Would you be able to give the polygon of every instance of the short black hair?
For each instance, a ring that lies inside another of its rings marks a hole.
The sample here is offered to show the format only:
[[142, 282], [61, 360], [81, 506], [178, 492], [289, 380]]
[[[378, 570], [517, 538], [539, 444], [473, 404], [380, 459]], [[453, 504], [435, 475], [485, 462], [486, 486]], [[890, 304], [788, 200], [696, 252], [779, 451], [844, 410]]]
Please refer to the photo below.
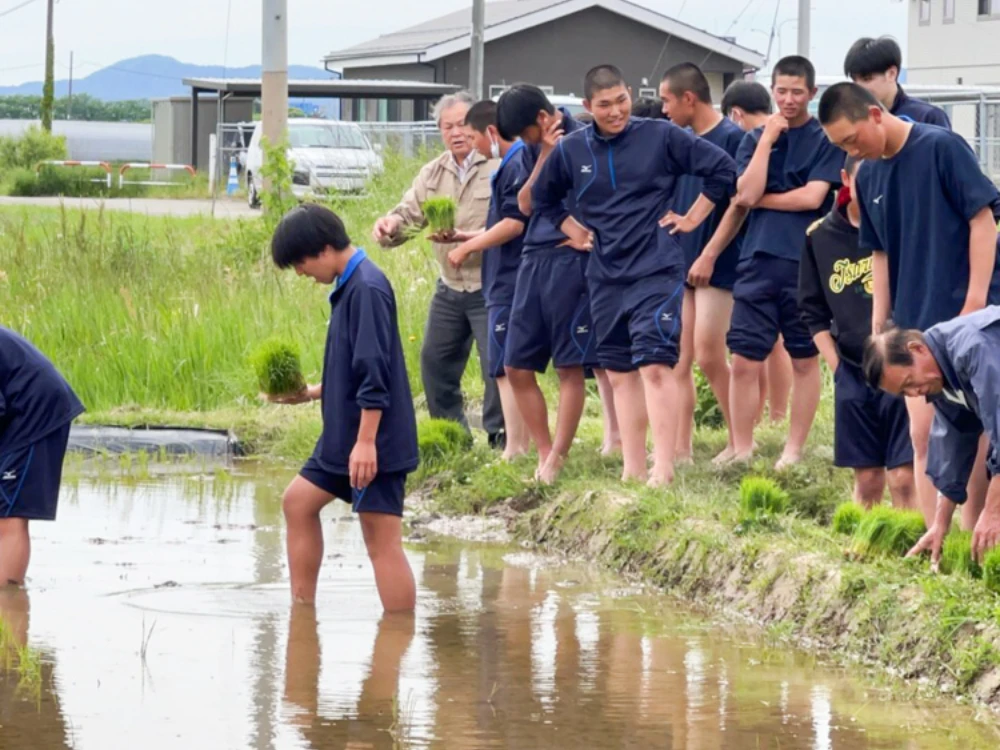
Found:
[[816, 86], [816, 77], [815, 68], [809, 59], [803, 56], [794, 55], [784, 57], [777, 62], [772, 73], [772, 86], [776, 85], [777, 78], [782, 75], [787, 76], [801, 77], [805, 78], [808, 90], [813, 90]]
[[755, 81], [738, 80], [733, 82], [725, 91], [721, 102], [721, 110], [724, 116], [728, 117], [734, 107], [738, 107], [748, 114], [772, 114], [772, 98], [770, 93], [764, 85]]
[[879, 101], [867, 90], [854, 82], [840, 82], [829, 87], [821, 97], [818, 110], [818, 115], [821, 125], [827, 125], [844, 117], [853, 123], [868, 119], [870, 107], [882, 107]]
[[290, 210], [282, 219], [275, 230], [271, 244], [271, 250], [273, 261], [278, 268], [286, 269], [306, 259], [320, 256], [328, 245], [336, 251], [343, 251], [351, 245], [344, 223], [332, 210], [318, 204], [306, 203]]
[[856, 170], [863, 160], [861, 157], [847, 155], [844, 164], [843, 169], [849, 176], [853, 176]]
[[868, 338], [865, 345], [862, 366], [863, 377], [874, 389], [880, 389], [886, 366], [912, 366], [914, 361], [912, 353], [907, 346], [912, 342], [925, 343], [924, 335], [920, 330], [899, 328], [890, 324], [879, 335]]
[[666, 71], [662, 80], [668, 83], [671, 93], [678, 97], [687, 92], [693, 93], [699, 101], [708, 104], [712, 104], [710, 84], [701, 69], [696, 65], [690, 62], [684, 62], [673, 66]]
[[481, 133], [485, 133], [489, 125], [497, 126], [497, 103], [491, 100], [487, 99], [475, 103], [468, 111], [466, 118], [466, 125]]
[[556, 110], [543, 91], [535, 85], [526, 83], [517, 83], [502, 93], [497, 103], [496, 114], [496, 124], [501, 137], [508, 141], [512, 141], [521, 136], [524, 130], [536, 123], [539, 112], [543, 111], [552, 115]]
[[584, 80], [584, 99], [590, 101], [597, 92], [613, 88], [620, 85], [625, 85], [625, 79], [619, 68], [609, 64], [604, 64], [595, 67], [588, 71]]
[[886, 73], [891, 67], [896, 67], [898, 72], [902, 67], [902, 54], [899, 44], [891, 37], [885, 35], [878, 38], [866, 37], [858, 39], [850, 48], [845, 57], [844, 64], [844, 71], [846, 76], [852, 79], [865, 79], [873, 75]]
[[663, 112], [663, 105], [661, 101], [649, 98], [640, 98], [633, 103], [631, 112], [632, 116], [637, 117], [653, 119], [667, 119]]

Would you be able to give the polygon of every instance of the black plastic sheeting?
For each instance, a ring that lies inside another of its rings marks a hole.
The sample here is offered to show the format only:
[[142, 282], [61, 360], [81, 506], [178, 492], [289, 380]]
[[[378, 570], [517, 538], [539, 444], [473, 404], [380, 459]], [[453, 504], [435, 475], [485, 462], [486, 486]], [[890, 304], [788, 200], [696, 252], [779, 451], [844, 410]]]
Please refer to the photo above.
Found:
[[221, 430], [196, 429], [163, 427], [147, 427], [131, 428], [85, 425], [75, 425], [71, 428], [68, 450], [86, 454], [103, 454], [136, 453], [143, 451], [154, 455], [163, 452], [170, 456], [193, 455], [226, 460], [237, 453], [237, 442], [232, 433]]

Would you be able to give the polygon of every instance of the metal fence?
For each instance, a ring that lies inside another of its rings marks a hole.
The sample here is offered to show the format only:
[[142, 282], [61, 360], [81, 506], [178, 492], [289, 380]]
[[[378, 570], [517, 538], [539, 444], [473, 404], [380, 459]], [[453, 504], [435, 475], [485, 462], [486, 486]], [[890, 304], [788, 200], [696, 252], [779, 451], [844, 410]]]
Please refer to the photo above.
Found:
[[430, 149], [434, 150], [443, 148], [443, 143], [436, 123], [432, 121], [418, 121], [416, 122], [361, 122], [357, 123], [371, 143], [381, 150], [394, 150], [407, 157], [412, 157], [424, 150]]
[[951, 120], [954, 131], [963, 136], [974, 150], [984, 171], [995, 183], [1000, 184], [1000, 96], [983, 94], [951, 95], [930, 95], [922, 97], [945, 111]]

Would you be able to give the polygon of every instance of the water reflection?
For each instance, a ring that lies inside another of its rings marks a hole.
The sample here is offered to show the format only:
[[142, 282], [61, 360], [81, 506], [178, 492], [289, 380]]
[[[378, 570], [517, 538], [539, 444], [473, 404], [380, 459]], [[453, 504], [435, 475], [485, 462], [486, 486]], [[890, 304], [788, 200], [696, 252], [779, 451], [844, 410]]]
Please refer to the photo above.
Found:
[[277, 472], [257, 480], [208, 477], [123, 485], [80, 481], [71, 491], [58, 523], [40, 528], [29, 595], [22, 591], [0, 594], [0, 618], [15, 638], [39, 649], [44, 657], [41, 699], [26, 702], [7, 673], [0, 672], [0, 748], [103, 750], [111, 748], [301, 750], [325, 748], [659, 748], [704, 750], [776, 747], [806, 750], [873, 748], [996, 747], [998, 735], [959, 709], [933, 704], [900, 704], [810, 660], [708, 630], [666, 598], [610, 591], [609, 581], [591, 569], [531, 564], [503, 549], [446, 542], [425, 543], [408, 550], [420, 591], [416, 617], [382, 617], [357, 522], [337, 506], [326, 516], [327, 548], [317, 608], [289, 606], [279, 496], [288, 475]]

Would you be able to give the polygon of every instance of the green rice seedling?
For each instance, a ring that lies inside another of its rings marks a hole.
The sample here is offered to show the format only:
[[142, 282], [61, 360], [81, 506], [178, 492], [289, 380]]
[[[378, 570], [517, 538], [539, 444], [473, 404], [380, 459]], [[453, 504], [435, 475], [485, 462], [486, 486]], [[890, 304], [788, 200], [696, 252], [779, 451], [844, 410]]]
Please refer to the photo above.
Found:
[[1000, 593], [1000, 545], [989, 551], [984, 558], [982, 569], [983, 573], [983, 579], [987, 587], [995, 593]]
[[862, 557], [871, 554], [904, 555], [917, 543], [926, 530], [922, 514], [916, 511], [904, 511], [886, 507], [876, 507], [864, 516], [854, 535], [854, 552]]
[[471, 448], [472, 442], [472, 437], [460, 424], [452, 420], [440, 419], [423, 419], [418, 424], [418, 447], [421, 460], [430, 463], [439, 461], [449, 456], [456, 455]]
[[422, 210], [432, 234], [450, 231], [455, 228], [455, 220], [457, 209], [454, 199], [447, 196], [438, 196], [427, 199], [422, 205]]
[[755, 476], [748, 476], [743, 479], [740, 486], [740, 496], [741, 518], [748, 519], [776, 515], [783, 513], [789, 508], [789, 495], [771, 479]]
[[305, 388], [306, 384], [301, 369], [300, 356], [297, 348], [287, 341], [277, 337], [272, 337], [261, 343], [250, 357], [260, 390], [268, 395], [277, 396], [297, 393]]
[[837, 507], [833, 517], [832, 524], [833, 530], [838, 533], [846, 535], [853, 535], [863, 519], [864, 513], [862, 507], [855, 502], [849, 501], [841, 504]]
[[971, 545], [972, 537], [972, 532], [960, 531], [954, 531], [947, 536], [944, 541], [940, 563], [941, 572], [946, 574], [970, 576], [974, 578], [980, 578], [983, 570], [973, 558]]

